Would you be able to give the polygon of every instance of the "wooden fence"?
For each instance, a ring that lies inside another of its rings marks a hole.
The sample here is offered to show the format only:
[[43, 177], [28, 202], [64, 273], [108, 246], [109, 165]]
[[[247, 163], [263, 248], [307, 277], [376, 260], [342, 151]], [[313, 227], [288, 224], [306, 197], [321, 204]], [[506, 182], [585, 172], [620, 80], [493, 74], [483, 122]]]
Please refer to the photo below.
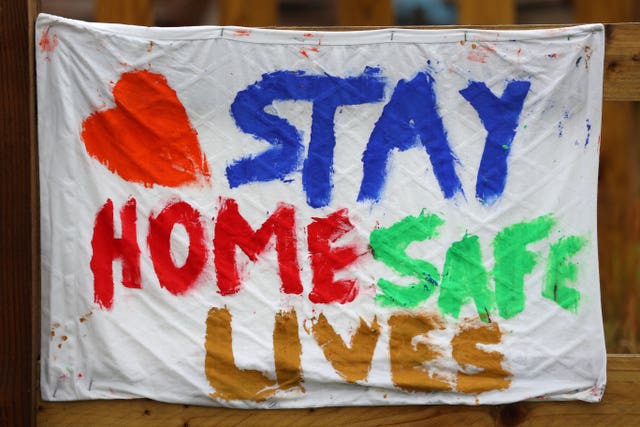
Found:
[[[2, 123], [0, 137], [0, 296], [0, 424], [10, 426], [98, 426], [105, 425], [163, 426], [340, 425], [366, 426], [375, 425], [577, 425], [637, 425], [640, 415], [640, 355], [609, 355], [608, 385], [602, 404], [576, 402], [525, 402], [507, 405], [470, 407], [450, 406], [377, 407], [266, 411], [254, 410], [236, 410], [164, 404], [147, 400], [58, 403], [40, 402], [38, 389], [39, 315], [39, 219], [35, 99], [33, 53], [33, 27], [38, 2], [34, 0], [3, 0], [0, 4], [0, 102], [2, 106]], [[599, 235], [605, 330], [610, 348], [631, 353], [638, 352], [638, 321], [637, 298], [640, 279], [640, 165], [637, 135], [637, 110], [635, 101], [640, 100], [640, 23], [607, 24], [604, 93], [605, 100], [599, 190]], [[576, 20], [580, 22], [637, 20], [637, 7], [633, 0], [588, 1], [575, 0]], [[498, 8], [473, 0], [459, 0], [460, 24], [471, 25], [514, 23], [514, 0], [491, 0]], [[98, 11], [103, 20], [149, 24], [151, 0], [98, 0]], [[367, 11], [359, 22], [341, 21], [343, 25], [389, 25], [387, 3], [370, 0], [344, 0], [340, 14], [348, 17], [355, 7]], [[225, 24], [252, 24], [249, 11], [275, 4], [275, 0], [222, 0], [229, 8], [222, 16]], [[255, 8], [237, 8], [238, 3], [247, 4], [253, 1]]]

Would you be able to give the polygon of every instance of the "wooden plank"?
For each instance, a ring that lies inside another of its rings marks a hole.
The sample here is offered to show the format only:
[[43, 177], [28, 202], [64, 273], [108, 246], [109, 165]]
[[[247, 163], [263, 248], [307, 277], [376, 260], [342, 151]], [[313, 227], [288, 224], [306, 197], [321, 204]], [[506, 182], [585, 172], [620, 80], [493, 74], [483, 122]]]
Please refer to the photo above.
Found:
[[96, 21], [101, 22], [109, 22], [149, 26], [153, 24], [153, 0], [96, 0]]
[[516, 23], [516, 0], [486, 0], [482, 1], [474, 0], [458, 0], [457, 4], [458, 8], [458, 21], [459, 25], [483, 25], [506, 24], [512, 24]]
[[342, 26], [369, 26], [373, 25], [382, 26], [389, 26], [394, 25], [394, 17], [391, 0], [341, 0], [337, 2], [338, 24]]
[[604, 77], [604, 95], [606, 100], [631, 101], [640, 101], [640, 42], [640, 23], [631, 24], [608, 24], [605, 38], [606, 46]]
[[599, 257], [605, 335], [608, 350], [618, 352], [635, 352], [639, 351], [637, 331], [639, 318], [636, 308], [638, 290], [640, 286], [638, 250], [640, 246], [640, 233], [638, 221], [640, 217], [640, 146], [637, 134], [638, 107], [634, 102], [605, 102], [603, 106], [603, 123], [600, 162], [598, 199]]
[[278, 24], [278, 0], [221, 0], [216, 2], [219, 8], [219, 20], [221, 25], [252, 26], [252, 27], [263, 26], [274, 26]]
[[0, 353], [0, 424], [10, 426], [29, 426], [35, 423], [36, 376], [35, 372], [38, 334], [34, 317], [35, 280], [34, 267], [38, 263], [33, 257], [35, 252], [34, 239], [36, 234], [32, 220], [36, 210], [33, 206], [33, 199], [36, 177], [31, 166], [35, 164], [34, 102], [33, 67], [33, 22], [37, 5], [35, 0], [15, 0], [2, 2], [0, 17], [0, 101], [1, 108], [0, 137], [0, 222], [2, 229], [0, 240]]
[[588, 0], [573, 0], [575, 22], [579, 23], [598, 22], [629, 22], [637, 20], [640, 13], [640, 4], [635, 0], [610, 0], [606, 1]]
[[[638, 327], [640, 320], [637, 308], [637, 298], [640, 287], [640, 169], [640, 141], [638, 137], [638, 105], [634, 102], [605, 102], [603, 106], [603, 120], [598, 197], [598, 214], [600, 271], [605, 333], [608, 351], [619, 352], [639, 352]], [[640, 93], [640, 46], [638, 34], [633, 34], [629, 31], [608, 31], [606, 37], [607, 45], [605, 67], [605, 98], [620, 100], [637, 100]], [[640, 7], [637, 0], [610, 0], [606, 2], [597, 2], [585, 0], [574, 0], [576, 22], [592, 22], [601, 20], [622, 22], [640, 20]]]
[[269, 425], [288, 426], [301, 425], [312, 426], [345, 425], [362, 427], [388, 425], [401, 426], [424, 425], [529, 425], [541, 423], [551, 426], [616, 425], [632, 425], [640, 418], [640, 407], [637, 403], [637, 397], [640, 393], [640, 356], [608, 356], [608, 385], [602, 402], [598, 404], [579, 402], [524, 402], [506, 405], [454, 406], [348, 407], [290, 410], [244, 410], [165, 404], [144, 399], [124, 401], [89, 401], [69, 403], [40, 402], [38, 409], [38, 424], [44, 426], [107, 426], [116, 425], [139, 426], [262, 426]]

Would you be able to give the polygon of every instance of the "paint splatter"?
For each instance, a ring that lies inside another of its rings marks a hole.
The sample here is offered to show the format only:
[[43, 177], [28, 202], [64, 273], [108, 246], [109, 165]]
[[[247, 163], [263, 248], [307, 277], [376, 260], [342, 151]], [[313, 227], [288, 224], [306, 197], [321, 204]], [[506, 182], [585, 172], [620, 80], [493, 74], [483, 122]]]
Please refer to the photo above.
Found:
[[83, 315], [79, 318], [79, 322], [82, 323], [86, 322], [92, 315], [93, 317], [93, 312], [91, 311]]
[[557, 59], [558, 56], [557, 53], [551, 53], [553, 54], [548, 54], [547, 57], [553, 59]]
[[467, 58], [468, 60], [480, 63], [486, 63], [486, 61], [489, 57], [491, 53], [496, 53], [495, 48], [491, 46], [477, 45], [474, 42], [471, 46], [472, 50]]
[[586, 125], [587, 133], [585, 142], [584, 146], [586, 147], [589, 144], [590, 140], [590, 135], [591, 127], [590, 120], [588, 119], [586, 119]]
[[146, 52], [151, 53], [154, 47], [155, 43], [153, 41], [149, 41], [149, 45]]
[[315, 53], [319, 53], [319, 49], [315, 47], [312, 47], [308, 48], [304, 48], [299, 51], [299, 53], [307, 58], [309, 58], [308, 50]]
[[245, 29], [236, 29], [233, 34], [236, 36], [242, 37], [246, 37], [251, 35], [251, 30]]
[[45, 61], [51, 61], [51, 56], [58, 45], [59, 41], [56, 33], [49, 34], [50, 28], [48, 26], [42, 31], [41, 38], [38, 44], [40, 45], [41, 53], [45, 54]]
[[102, 163], [112, 172], [128, 181], [140, 183], [147, 187], [155, 185], [174, 187], [196, 182], [202, 178], [208, 180], [210, 176], [206, 159], [201, 150], [196, 132], [191, 125], [189, 118], [183, 105], [163, 75], [145, 70], [138, 70], [123, 74], [112, 90], [116, 106], [112, 109], [93, 113], [82, 124], [81, 136], [88, 153]]
[[589, 67], [589, 62], [591, 58], [593, 51], [593, 49], [588, 45], [584, 47], [585, 55], [585, 69], [588, 69]]

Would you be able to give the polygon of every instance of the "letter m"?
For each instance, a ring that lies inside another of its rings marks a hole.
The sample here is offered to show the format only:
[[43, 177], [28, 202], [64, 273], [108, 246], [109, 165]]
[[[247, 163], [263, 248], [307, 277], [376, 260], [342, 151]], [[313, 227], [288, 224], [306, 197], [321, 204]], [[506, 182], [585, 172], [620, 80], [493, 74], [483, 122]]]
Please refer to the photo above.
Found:
[[266, 247], [272, 236], [275, 236], [275, 245], [282, 284], [281, 288], [283, 292], [291, 294], [301, 294], [303, 288], [300, 280], [297, 256], [297, 244], [295, 230], [294, 208], [288, 205], [280, 204], [270, 217], [266, 220], [258, 230], [254, 231], [240, 213], [236, 201], [232, 199], [225, 199], [222, 203], [215, 226], [214, 247], [214, 259], [218, 286], [220, 295], [228, 295], [236, 293], [240, 290], [241, 283], [236, 261], [236, 247], [240, 248], [254, 263]]

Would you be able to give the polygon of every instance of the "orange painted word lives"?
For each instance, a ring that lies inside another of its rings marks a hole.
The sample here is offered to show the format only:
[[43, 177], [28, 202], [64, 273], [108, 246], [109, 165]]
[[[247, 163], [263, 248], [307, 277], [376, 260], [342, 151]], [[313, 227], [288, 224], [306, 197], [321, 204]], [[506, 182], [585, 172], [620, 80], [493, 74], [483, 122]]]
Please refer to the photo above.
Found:
[[[502, 367], [504, 357], [502, 353], [478, 347], [501, 343], [502, 334], [497, 323], [487, 324], [479, 321], [461, 325], [451, 341], [452, 357], [460, 369], [454, 370], [438, 363], [438, 359], [447, 358], [443, 351], [428, 340], [429, 332], [445, 329], [444, 323], [438, 315], [428, 314], [397, 313], [388, 318], [389, 338], [388, 352], [392, 382], [398, 389], [411, 392], [454, 391], [473, 394], [509, 388], [511, 373]], [[206, 323], [205, 360], [205, 373], [210, 385], [216, 390], [211, 397], [227, 400], [244, 400], [263, 401], [280, 391], [296, 389], [304, 393], [301, 359], [302, 347], [298, 331], [297, 315], [295, 310], [277, 313], [273, 332], [274, 372], [266, 372], [240, 368], [236, 364], [232, 348], [232, 317], [228, 309], [214, 307], [209, 312]], [[324, 315], [320, 314], [313, 322], [310, 333], [335, 371], [346, 383], [366, 382], [381, 331], [381, 327], [375, 318], [369, 325], [361, 317], [360, 324], [351, 337], [350, 343], [346, 344]]]

